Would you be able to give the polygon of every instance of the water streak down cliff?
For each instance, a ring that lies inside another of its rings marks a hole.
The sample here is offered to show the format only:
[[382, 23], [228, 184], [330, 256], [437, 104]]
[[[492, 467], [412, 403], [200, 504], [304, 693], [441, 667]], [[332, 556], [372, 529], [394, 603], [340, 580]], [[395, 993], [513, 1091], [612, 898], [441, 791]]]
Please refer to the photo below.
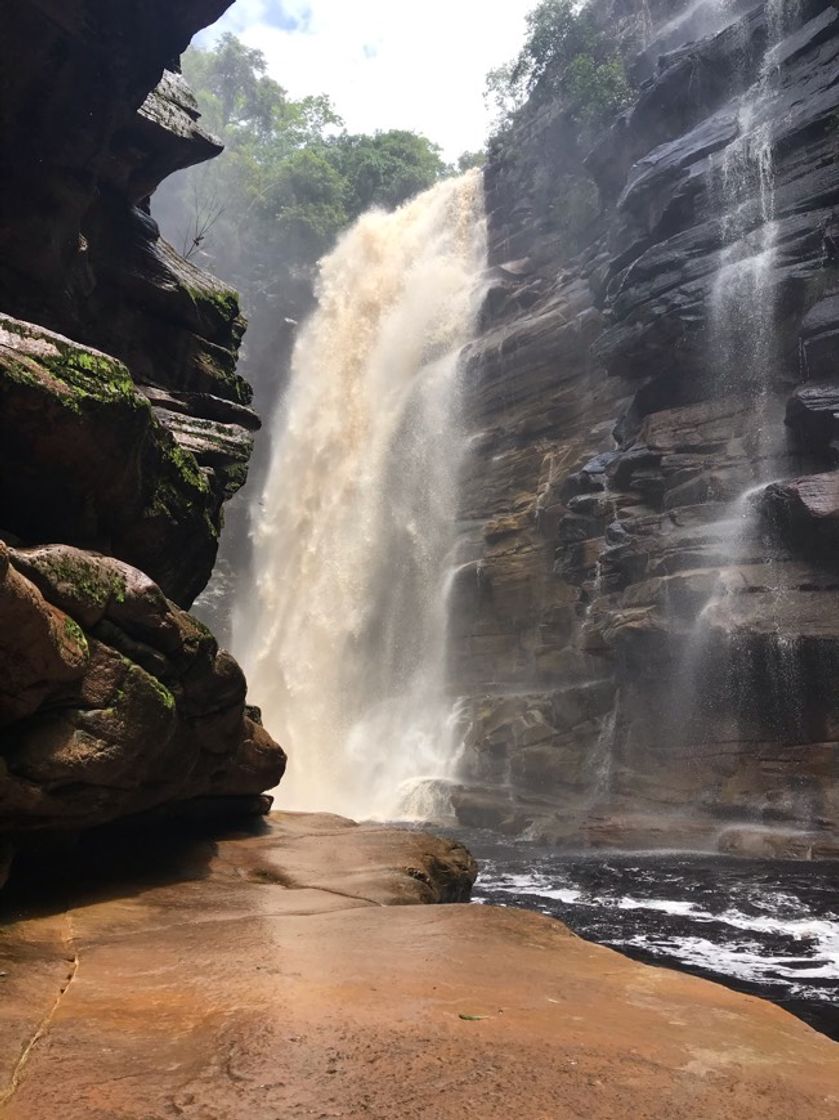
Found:
[[[443, 185], [394, 216], [367, 216], [325, 263], [318, 310], [299, 341], [257, 544], [260, 587], [239, 644], [249, 644], [256, 692], [297, 758], [293, 802], [368, 815], [439, 809], [410, 796], [420, 778], [444, 778], [447, 803], [462, 822], [576, 844], [718, 848], [756, 854], [831, 855], [839, 844], [839, 584], [836, 573], [839, 515], [837, 344], [839, 337], [839, 176], [837, 160], [839, 13], [823, 0], [690, 4], [680, 0], [591, 0], [605, 33], [620, 44], [638, 92], [634, 104], [594, 137], [556, 93], [534, 98], [492, 146], [484, 178], [489, 270], [485, 292], [475, 283], [483, 261], [476, 179]], [[474, 332], [479, 293], [486, 297], [461, 379], [454, 356]], [[450, 215], [454, 201], [469, 218], [457, 239]]]
[[[475, 567], [458, 581], [452, 600], [453, 666], [468, 729], [455, 808], [465, 822], [596, 845], [707, 847], [808, 857], [836, 853], [839, 836], [839, 587], [836, 566], [839, 515], [837, 345], [839, 338], [839, 175], [837, 160], [839, 21], [836, 6], [815, 0], [694, 6], [677, 0], [602, 0], [594, 5], [609, 34], [620, 37], [639, 94], [592, 147], [558, 97], [529, 105], [492, 151], [486, 174], [490, 263], [495, 267], [483, 332], [470, 357], [470, 421], [477, 433], [463, 486], [461, 518], [474, 528]], [[601, 210], [573, 209], [597, 185]]]
[[465, 444], [460, 405], [460, 352], [473, 333], [480, 304], [486, 250], [481, 176], [475, 171], [457, 180], [443, 182], [394, 213], [374, 212], [362, 217], [321, 265], [317, 309], [302, 331], [294, 352], [290, 387], [275, 420], [275, 450], [257, 521], [255, 548], [256, 593], [239, 618], [237, 644], [245, 653], [256, 698], [284, 736], [293, 759], [281, 793], [281, 804], [297, 808], [323, 808], [366, 817], [408, 812], [418, 779], [448, 777], [457, 752], [446, 689], [447, 571], [455, 562], [456, 481]]

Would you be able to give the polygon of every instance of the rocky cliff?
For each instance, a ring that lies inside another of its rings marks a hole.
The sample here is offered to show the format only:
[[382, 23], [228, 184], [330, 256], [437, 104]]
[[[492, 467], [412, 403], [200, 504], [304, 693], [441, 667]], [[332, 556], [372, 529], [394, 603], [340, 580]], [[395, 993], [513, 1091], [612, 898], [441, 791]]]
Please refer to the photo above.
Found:
[[590, 844], [689, 845], [810, 857], [839, 852], [839, 574], [837, 570], [839, 354], [839, 11], [826, 2], [686, 5], [678, 2], [601, 4], [603, 21], [620, 35], [638, 91], [633, 105], [588, 145], [561, 99], [529, 104], [493, 147], [486, 175], [492, 274], [482, 331], [467, 370], [474, 440], [461, 513], [470, 560], [458, 572], [453, 601], [453, 658], [466, 741], [465, 786], [455, 796], [461, 820]]
[[245, 707], [245, 683], [238, 666], [186, 611], [210, 577], [225, 501], [244, 483], [257, 417], [249, 408], [250, 388], [234, 371], [243, 326], [235, 293], [179, 258], [163, 240], [149, 214], [149, 196], [166, 175], [219, 153], [219, 144], [201, 129], [195, 102], [178, 73], [177, 60], [194, 33], [223, 13], [230, 0], [158, 0], [113, 4], [103, 0], [25, 0], [4, 13], [0, 61], [0, 536], [0, 834], [85, 826], [159, 805], [200, 796], [256, 795], [280, 780], [285, 756]]

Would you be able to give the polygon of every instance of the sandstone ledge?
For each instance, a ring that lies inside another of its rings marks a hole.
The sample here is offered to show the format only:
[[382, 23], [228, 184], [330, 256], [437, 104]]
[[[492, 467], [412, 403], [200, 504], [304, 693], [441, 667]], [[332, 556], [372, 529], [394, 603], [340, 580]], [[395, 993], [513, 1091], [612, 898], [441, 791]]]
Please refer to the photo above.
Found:
[[[9, 893], [13, 918], [1, 934], [0, 1094], [5, 1120], [31, 1120], [55, 1113], [69, 1120], [137, 1120], [170, 1116], [199, 1120], [291, 1120], [296, 1117], [486, 1118], [701, 1120], [834, 1120], [839, 1113], [839, 1047], [772, 1005], [687, 976], [643, 966], [572, 936], [561, 924], [531, 913], [478, 906], [385, 906], [465, 896], [474, 874], [473, 861], [460, 846], [421, 834], [355, 825], [339, 818], [274, 813], [265, 828], [212, 841], [169, 837], [161, 863], [147, 845], [141, 868], [120, 862], [119, 888], [107, 888], [107, 860], [95, 882], [69, 884], [66, 910]], [[117, 844], [99, 845], [113, 862]]]

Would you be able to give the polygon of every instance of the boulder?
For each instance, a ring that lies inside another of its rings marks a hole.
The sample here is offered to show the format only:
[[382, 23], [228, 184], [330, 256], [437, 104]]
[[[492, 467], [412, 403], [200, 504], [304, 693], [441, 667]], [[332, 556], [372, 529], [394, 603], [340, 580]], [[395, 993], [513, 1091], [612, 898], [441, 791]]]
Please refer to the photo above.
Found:
[[65, 546], [10, 550], [0, 545], [3, 579], [0, 589], [5, 639], [0, 647], [4, 684], [0, 705], [0, 833], [25, 833], [33, 830], [83, 828], [158, 806], [200, 797], [253, 797], [279, 783], [285, 765], [284, 753], [245, 709], [245, 681], [236, 663], [195, 619], [177, 608], [146, 575], [117, 560]]
[[839, 561], [839, 472], [812, 475], [769, 486], [763, 495], [762, 508], [767, 517], [787, 542], [791, 550], [811, 555], [835, 567]]

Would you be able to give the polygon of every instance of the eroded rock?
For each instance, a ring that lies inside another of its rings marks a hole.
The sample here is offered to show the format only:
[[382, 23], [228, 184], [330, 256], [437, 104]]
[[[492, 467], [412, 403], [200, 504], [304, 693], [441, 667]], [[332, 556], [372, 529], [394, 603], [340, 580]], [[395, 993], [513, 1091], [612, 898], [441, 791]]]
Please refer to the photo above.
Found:
[[125, 815], [199, 799], [219, 812], [266, 811], [263, 792], [277, 785], [285, 757], [245, 704], [246, 685], [239, 666], [185, 610], [207, 583], [215, 558], [223, 504], [244, 482], [258, 419], [248, 407], [251, 390], [235, 370], [244, 325], [235, 293], [185, 260], [163, 241], [149, 211], [149, 196], [167, 174], [218, 154], [222, 146], [201, 128], [197, 106], [180, 73], [177, 59], [196, 31], [219, 16], [230, 0], [158, 0], [112, 4], [104, 0], [26, 0], [6, 12], [0, 46], [0, 487], [0, 709], [0, 846], [7, 851], [5, 836], [83, 829]]
[[[80, 881], [64, 876], [65, 909], [51, 914], [23, 890], [2, 945], [3, 1014], [0, 1018], [0, 1100], [8, 1120], [36, 1120], [57, 1110], [67, 1117], [139, 1119], [173, 1112], [224, 1120], [331, 1113], [348, 1118], [457, 1120], [473, 1113], [492, 1120], [534, 1116], [587, 1116], [595, 1120], [666, 1120], [697, 1115], [706, 1120], [833, 1120], [839, 1100], [839, 1049], [777, 1006], [696, 978], [640, 964], [574, 936], [559, 922], [515, 908], [405, 905], [467, 893], [475, 870], [462, 847], [418, 833], [363, 826], [338, 818], [273, 813], [262, 831], [167, 836], [165, 862], [129, 843], [130, 871], [116, 837], [102, 845]], [[52, 1008], [48, 1026], [21, 1066], [18, 1057]], [[107, 873], [115, 862], [121, 871], [117, 886]]]
[[10, 550], [0, 544], [0, 564], [4, 573], [0, 591], [6, 639], [2, 646], [4, 687], [0, 709], [0, 832], [87, 827], [159, 805], [205, 796], [255, 796], [279, 783], [285, 763], [283, 752], [245, 709], [245, 680], [237, 664], [196, 620], [169, 601], [148, 577], [122, 562], [62, 545]]
[[[27, 0], [8, 13], [0, 53], [4, 95], [0, 116], [0, 307], [9, 317], [0, 324], [3, 449], [8, 462], [0, 464], [0, 525], [32, 543], [61, 540], [114, 553], [146, 571], [181, 605], [188, 606], [207, 583], [216, 554], [222, 503], [245, 482], [255, 418], [247, 409], [251, 390], [234, 369], [244, 325], [235, 293], [182, 258], [163, 242], [148, 212], [148, 196], [167, 174], [218, 154], [222, 146], [199, 127], [197, 106], [174, 66], [195, 30], [229, 5], [223, 0], [173, 4], [132, 2], [117, 9], [101, 0], [77, 0], [60, 6]], [[157, 421], [131, 382], [179, 395], [181, 421], [161, 410]], [[223, 415], [217, 401], [229, 401], [231, 409]]]

